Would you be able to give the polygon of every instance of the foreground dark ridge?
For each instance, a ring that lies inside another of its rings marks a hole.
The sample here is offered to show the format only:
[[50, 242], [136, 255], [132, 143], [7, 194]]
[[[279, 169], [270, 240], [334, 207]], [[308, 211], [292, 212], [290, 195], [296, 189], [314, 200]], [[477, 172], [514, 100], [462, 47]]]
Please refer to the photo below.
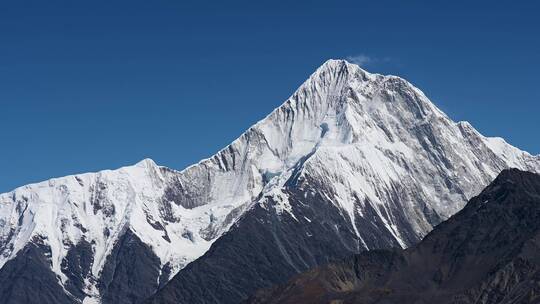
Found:
[[540, 296], [540, 175], [514, 169], [505, 170], [479, 195], [470, 200], [464, 209], [448, 220], [440, 224], [417, 245], [407, 250], [376, 250], [364, 252], [346, 260], [313, 270], [297, 276], [282, 286], [260, 291], [246, 302], [251, 304], [290, 303], [539, 303]]

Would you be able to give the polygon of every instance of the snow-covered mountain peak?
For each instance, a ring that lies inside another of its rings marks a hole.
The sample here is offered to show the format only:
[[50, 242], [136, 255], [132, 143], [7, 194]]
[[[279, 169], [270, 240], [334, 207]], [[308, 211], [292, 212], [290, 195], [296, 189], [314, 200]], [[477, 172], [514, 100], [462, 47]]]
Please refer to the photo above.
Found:
[[[509, 166], [536, 171], [540, 169], [538, 158], [498, 140], [484, 137], [467, 123], [455, 123], [432, 103], [423, 92], [402, 78], [367, 73], [358, 66], [343, 60], [328, 60], [280, 107], [253, 128], [264, 138], [270, 150], [282, 160], [286, 160], [272, 186], [281, 187], [293, 171], [300, 181], [304, 176], [316, 176], [319, 182], [330, 187], [327, 191], [338, 195], [334, 201], [354, 223], [359, 207], [358, 200], [367, 202], [382, 215], [388, 212], [378, 206], [384, 206], [398, 185], [414, 185], [414, 196], [402, 198], [403, 207], [415, 218], [420, 207], [441, 220], [446, 218], [458, 210], [466, 200], [479, 191], [502, 169]], [[437, 220], [423, 218], [411, 228], [419, 234], [426, 233]], [[408, 243], [395, 232], [396, 239], [403, 244]], [[427, 206], [419, 206], [418, 201], [429, 202]], [[397, 220], [388, 218], [389, 227]]]
[[[317, 69], [288, 101], [280, 107], [294, 106], [300, 99], [307, 104], [305, 106], [315, 111], [324, 106], [316, 103], [325, 103], [332, 109], [344, 110], [346, 103], [356, 104], [357, 108], [354, 110], [369, 111], [379, 110], [384, 106], [390, 112], [404, 111], [412, 112], [420, 118], [431, 115], [438, 117], [445, 117], [447, 116], [431, 103], [424, 93], [403, 78], [396, 76], [387, 76], [369, 73], [357, 65], [344, 60], [330, 59]], [[316, 93], [318, 98], [309, 98], [308, 92]], [[398, 98], [399, 96], [408, 98]]]
[[[234, 225], [222, 224], [218, 234], [229, 231], [213, 245], [211, 252], [181, 271], [154, 302], [161, 303], [164, 299], [209, 302], [220, 296], [231, 297], [230, 303], [236, 303], [253, 288], [266, 284], [268, 279], [326, 262], [325, 257], [337, 257], [367, 249], [402, 246], [406, 247], [417, 242], [436, 225], [460, 209], [468, 199], [475, 195], [504, 168], [513, 167], [540, 172], [540, 160], [504, 142], [483, 136], [468, 124], [454, 122], [434, 105], [424, 93], [400, 77], [371, 74], [343, 60], [329, 60], [313, 73], [286, 102], [252, 127], [229, 146], [212, 157], [188, 169], [190, 177], [201, 175], [210, 177], [203, 180], [205, 199], [230, 211]], [[252, 255], [253, 248], [260, 248], [264, 253]], [[243, 267], [239, 278], [236, 267]], [[202, 281], [206, 287], [198, 292]]]
[[146, 158], [142, 160], [135, 164], [135, 166], [140, 167], [157, 167], [157, 165], [153, 160], [149, 158]]
[[362, 75], [366, 75], [366, 77], [382, 76], [383, 75], [374, 74], [370, 73], [363, 69], [359, 66], [344, 59], [329, 59], [323, 63], [313, 74], [314, 75], [325, 72], [341, 74], [352, 73], [358, 73]]

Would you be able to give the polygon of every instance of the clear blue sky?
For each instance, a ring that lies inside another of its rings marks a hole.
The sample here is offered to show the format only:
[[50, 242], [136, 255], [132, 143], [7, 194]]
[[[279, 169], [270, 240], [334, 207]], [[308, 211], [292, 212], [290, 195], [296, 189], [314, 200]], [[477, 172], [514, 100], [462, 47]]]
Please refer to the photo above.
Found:
[[184, 1], [23, 1], [0, 2], [0, 193], [18, 186], [54, 177], [127, 165], [149, 156], [159, 164], [179, 169], [213, 154], [279, 105], [321, 64], [329, 58], [359, 57], [368, 71], [402, 76], [421, 88], [434, 102], [455, 120], [468, 120], [485, 135], [501, 136], [511, 143], [534, 154], [540, 153], [540, 89], [540, 6], [537, 1], [346, 1], [193, 1], [191, 5]]

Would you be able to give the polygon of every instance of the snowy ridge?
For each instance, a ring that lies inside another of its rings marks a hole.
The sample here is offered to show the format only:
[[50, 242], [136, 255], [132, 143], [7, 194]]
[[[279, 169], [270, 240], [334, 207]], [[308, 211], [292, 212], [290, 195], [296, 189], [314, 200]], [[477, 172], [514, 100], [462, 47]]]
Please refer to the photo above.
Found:
[[205, 252], [211, 244], [196, 234], [186, 238], [186, 232], [205, 226], [207, 219], [201, 219], [207, 210], [200, 210], [196, 213], [171, 203], [174, 214], [183, 218], [182, 222], [167, 222], [166, 232], [151, 226], [156, 222], [164, 222], [159, 208], [165, 188], [171, 179], [168, 172], [155, 165], [153, 161], [146, 159], [133, 166], [117, 169], [64, 177], [21, 187], [9, 193], [0, 195], [0, 218], [2, 253], [0, 265], [12, 258], [31, 240], [42, 240], [50, 247], [52, 269], [64, 284], [67, 279], [61, 268], [62, 262], [70, 248], [82, 239], [92, 244], [94, 259], [92, 267], [92, 276], [87, 278], [87, 293], [91, 296], [98, 297], [94, 286], [107, 257], [117, 240], [126, 229], [130, 229], [152, 248], [164, 264], [170, 263], [176, 271]]
[[[431, 213], [443, 220], [461, 208], [469, 198], [477, 193], [503, 169], [510, 167], [540, 172], [540, 157], [531, 155], [508, 144], [501, 139], [484, 137], [466, 122], [455, 123], [429, 101], [421, 91], [399, 77], [371, 74], [343, 60], [329, 60], [318, 69], [286, 102], [249, 129], [231, 144], [211, 157], [180, 171], [158, 166], [148, 158], [131, 167], [63, 177], [21, 187], [0, 196], [0, 267], [15, 256], [28, 242], [41, 241], [51, 248], [51, 266], [61, 282], [67, 281], [61, 265], [69, 249], [83, 239], [92, 244], [94, 260], [90, 277], [85, 278], [87, 300], [99, 300], [100, 295], [95, 285], [106, 259], [120, 236], [128, 229], [149, 245], [164, 265], [172, 268], [171, 276], [206, 252], [212, 243], [230, 228], [239, 217], [254, 204], [260, 203], [270, 210], [295, 216], [282, 189], [286, 187], [303, 187], [303, 181], [316, 180], [325, 187], [319, 190], [340, 210], [358, 237], [362, 240], [362, 229], [356, 224], [368, 204], [385, 224], [388, 230], [403, 248], [408, 245], [403, 226], [404, 220], [419, 235], [425, 235], [437, 221], [425, 215]], [[274, 198], [275, 205], [269, 205], [269, 197]]]

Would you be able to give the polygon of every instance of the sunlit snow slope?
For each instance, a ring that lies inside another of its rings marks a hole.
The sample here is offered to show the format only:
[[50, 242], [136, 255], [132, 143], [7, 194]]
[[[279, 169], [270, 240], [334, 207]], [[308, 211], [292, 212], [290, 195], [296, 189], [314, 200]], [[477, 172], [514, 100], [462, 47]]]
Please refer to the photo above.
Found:
[[[343, 60], [329, 60], [320, 67], [284, 104], [249, 129], [231, 144], [212, 157], [180, 171], [158, 166], [149, 159], [130, 167], [64, 177], [21, 187], [0, 197], [0, 283], [17, 265], [17, 257], [28, 253], [29, 247], [35, 245], [44, 256], [43, 262], [51, 271], [67, 298], [51, 293], [56, 302], [73, 302], [132, 303], [148, 297], [187, 264], [203, 255], [232, 225], [255, 208], [262, 208], [279, 216], [285, 215], [299, 221], [314, 220], [295, 214], [292, 200], [310, 209], [310, 199], [315, 197], [337, 211], [347, 230], [359, 242], [354, 250], [369, 249], [390, 245], [405, 247], [417, 241], [435, 225], [461, 208], [469, 198], [486, 186], [502, 169], [510, 167], [540, 172], [540, 159], [509, 145], [503, 139], [483, 137], [467, 122], [454, 122], [432, 104], [421, 91], [399, 77], [371, 74]], [[150, 266], [126, 264], [129, 259], [147, 259]], [[24, 295], [25, 289], [15, 282], [11, 284]], [[137, 273], [151, 273], [150, 277], [138, 278]], [[366, 228], [366, 222], [372, 222], [374, 227]], [[0, 301], [5, 293], [0, 287]]]

